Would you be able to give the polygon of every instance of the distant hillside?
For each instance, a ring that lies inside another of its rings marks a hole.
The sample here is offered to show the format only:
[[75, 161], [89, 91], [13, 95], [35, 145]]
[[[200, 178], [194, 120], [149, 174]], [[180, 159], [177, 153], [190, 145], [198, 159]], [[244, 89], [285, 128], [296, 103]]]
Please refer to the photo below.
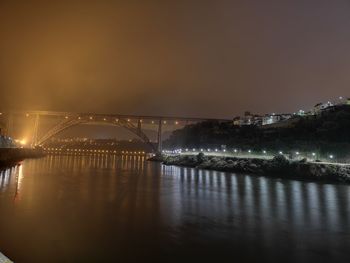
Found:
[[254, 126], [235, 126], [231, 123], [205, 122], [187, 126], [172, 133], [168, 140], [165, 141], [164, 146], [170, 148], [197, 148], [202, 147], [219, 148], [224, 144], [228, 150], [235, 148], [243, 150], [251, 149], [253, 151], [269, 150], [274, 152], [283, 151], [317, 152], [321, 155], [326, 155], [330, 153], [336, 153], [339, 158], [346, 158], [350, 150], [350, 105], [342, 105], [323, 112], [320, 115], [303, 117], [293, 120], [292, 124], [287, 126], [275, 127], [264, 129]]

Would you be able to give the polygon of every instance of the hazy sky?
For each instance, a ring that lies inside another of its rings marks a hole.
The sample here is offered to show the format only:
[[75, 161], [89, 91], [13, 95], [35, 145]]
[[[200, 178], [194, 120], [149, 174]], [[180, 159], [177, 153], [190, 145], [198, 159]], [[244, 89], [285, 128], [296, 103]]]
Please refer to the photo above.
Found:
[[232, 117], [248, 110], [259, 113], [272, 112], [286, 112], [313, 106], [317, 102], [340, 96], [350, 96], [350, 0], [280, 0], [204, 1], [200, 0], [172, 1], [83, 1], [79, 2], [69, 1], [22, 1], [9, 1], [1, 0], [0, 8], [0, 108], [41, 109], [156, 115], [175, 115], [209, 117]]

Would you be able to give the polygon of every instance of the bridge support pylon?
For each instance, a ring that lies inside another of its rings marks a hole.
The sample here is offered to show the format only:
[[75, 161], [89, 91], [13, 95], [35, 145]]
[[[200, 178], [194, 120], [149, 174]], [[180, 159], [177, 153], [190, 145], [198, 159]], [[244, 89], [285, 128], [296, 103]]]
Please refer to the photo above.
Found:
[[38, 113], [35, 117], [34, 127], [32, 140], [31, 145], [32, 149], [33, 148], [37, 145], [38, 139], [39, 122], [40, 118]]
[[157, 154], [161, 154], [162, 152], [162, 121], [160, 118], [158, 125], [158, 136], [157, 140], [158, 144], [157, 149]]

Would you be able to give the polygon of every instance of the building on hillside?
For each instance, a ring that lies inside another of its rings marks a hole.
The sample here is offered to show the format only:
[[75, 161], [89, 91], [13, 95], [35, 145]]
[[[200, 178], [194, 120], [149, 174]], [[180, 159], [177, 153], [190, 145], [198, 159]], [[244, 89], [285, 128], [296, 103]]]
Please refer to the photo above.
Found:
[[274, 114], [268, 114], [264, 115], [262, 121], [262, 125], [267, 125], [275, 123], [279, 121], [280, 121], [280, 115], [277, 115], [273, 113]]
[[240, 117], [236, 117], [233, 119], [233, 123], [235, 126], [239, 126], [241, 125], [240, 121], [241, 122], [240, 118], [241, 119]]
[[290, 119], [293, 115], [288, 113], [289, 114], [278, 114], [272, 113], [274, 114], [267, 114], [262, 117], [262, 125], [265, 125], [274, 124], [278, 122]]
[[319, 103], [315, 105], [312, 111], [314, 115], [316, 115], [320, 113], [324, 110], [330, 107], [334, 106], [333, 103], [332, 104], [329, 100], [327, 103]]
[[250, 125], [254, 125], [258, 126], [262, 125], [262, 118], [260, 115], [252, 114], [248, 111], [246, 111], [243, 117], [237, 117], [233, 119], [233, 121], [234, 125], [239, 126]]

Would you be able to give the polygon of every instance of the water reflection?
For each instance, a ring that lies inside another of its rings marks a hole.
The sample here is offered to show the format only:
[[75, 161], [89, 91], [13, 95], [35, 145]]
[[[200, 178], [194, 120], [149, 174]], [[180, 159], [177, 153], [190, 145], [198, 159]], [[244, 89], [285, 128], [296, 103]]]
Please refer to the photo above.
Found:
[[[126, 261], [141, 260], [141, 256], [163, 257], [168, 260], [183, 255], [206, 259], [233, 256], [244, 260], [255, 259], [270, 261], [305, 262], [312, 260], [327, 261], [336, 260], [345, 262], [350, 260], [347, 250], [350, 245], [350, 223], [349, 186], [276, 179], [168, 166], [147, 162], [143, 156], [123, 156], [92, 155], [88, 156], [49, 156], [43, 159], [25, 161], [23, 165], [0, 172], [0, 231], [7, 239], [0, 239], [0, 246], [8, 251], [20, 262], [43, 262], [48, 258], [52, 262], [53, 245], [63, 251], [56, 255], [57, 262], [63, 262], [69, 258], [80, 262], [86, 259], [103, 259], [109, 262], [117, 259]], [[26, 246], [21, 245], [20, 239], [24, 234], [28, 242]], [[34, 225], [38, 230], [38, 235], [30, 235]], [[173, 257], [167, 259], [169, 252]], [[135, 249], [140, 253], [131, 253]]]

